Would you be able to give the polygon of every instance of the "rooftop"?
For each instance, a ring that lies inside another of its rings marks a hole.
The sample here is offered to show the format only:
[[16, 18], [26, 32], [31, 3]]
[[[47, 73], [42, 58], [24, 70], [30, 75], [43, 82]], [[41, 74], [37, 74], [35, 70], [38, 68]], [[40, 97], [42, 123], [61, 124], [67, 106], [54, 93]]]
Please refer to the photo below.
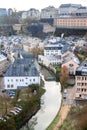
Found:
[[81, 7], [81, 4], [61, 4], [60, 7], [61, 8], [73, 7], [77, 8]]
[[8, 76], [6, 77], [11, 76], [15, 76], [13, 77], [18, 76], [39, 76], [39, 74], [35, 66], [34, 61], [32, 58], [25, 58], [23, 59], [18, 59], [12, 64], [11, 65], [5, 74], [5, 76]]
[[85, 76], [83, 75], [87, 76], [87, 63], [85, 63], [79, 67], [76, 71], [76, 75], [82, 75]]

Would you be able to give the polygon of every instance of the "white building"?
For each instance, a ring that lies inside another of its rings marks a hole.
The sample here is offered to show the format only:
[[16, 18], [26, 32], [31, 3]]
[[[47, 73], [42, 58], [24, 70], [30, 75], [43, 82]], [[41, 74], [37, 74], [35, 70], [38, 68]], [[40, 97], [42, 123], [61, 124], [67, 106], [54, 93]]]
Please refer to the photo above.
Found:
[[56, 9], [56, 8], [52, 6], [49, 6], [41, 10], [41, 19], [52, 18], [56, 18], [58, 14], [58, 9]]
[[54, 42], [53, 44], [49, 44], [44, 47], [44, 56], [51, 55], [60, 55], [61, 57], [62, 53], [62, 49], [63, 45], [61, 43], [57, 44], [58, 43], [55, 44]]
[[82, 6], [75, 11], [76, 16], [87, 16], [87, 7]]
[[10, 7], [8, 10], [8, 16], [12, 16], [13, 15], [13, 11]]
[[0, 8], [0, 16], [7, 16], [7, 12], [6, 8]]
[[31, 19], [40, 19], [40, 14], [39, 10], [35, 9], [36, 8], [31, 8], [31, 9], [22, 13], [22, 19], [30, 18]]
[[56, 55], [50, 55], [46, 56], [40, 55], [38, 57], [38, 63], [42, 64], [48, 67], [51, 65], [60, 65], [62, 62], [62, 60], [60, 56]]
[[82, 6], [79, 4], [61, 4], [59, 8], [59, 15], [70, 15], [74, 12], [79, 8]]
[[22, 19], [26, 19], [28, 15], [27, 16], [27, 12], [28, 11], [22, 13]]
[[71, 48], [65, 41], [60, 41], [52, 43], [51, 43], [45, 46], [44, 49], [44, 56], [40, 55], [38, 57], [38, 62], [42, 64], [47, 66], [48, 67], [50, 65], [61, 65], [62, 63], [63, 58], [62, 57], [63, 53], [67, 51], [68, 50], [72, 49]]
[[40, 14], [39, 10], [32, 8], [31, 9], [27, 11], [27, 14], [29, 18], [34, 19], [40, 19]]
[[27, 58], [23, 59], [17, 59], [9, 68], [4, 76], [4, 86], [6, 90], [12, 90], [20, 88], [26, 87], [31, 84], [40, 84], [40, 76], [34, 64], [34, 62], [32, 58], [31, 59]]

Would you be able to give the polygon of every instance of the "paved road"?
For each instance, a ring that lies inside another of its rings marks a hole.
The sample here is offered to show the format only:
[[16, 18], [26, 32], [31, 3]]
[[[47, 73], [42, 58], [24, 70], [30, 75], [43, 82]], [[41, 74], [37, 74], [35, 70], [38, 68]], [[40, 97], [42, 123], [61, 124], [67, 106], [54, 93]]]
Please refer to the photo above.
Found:
[[75, 87], [69, 87], [67, 90], [66, 99], [63, 99], [63, 105], [75, 105], [76, 104], [75, 99]]

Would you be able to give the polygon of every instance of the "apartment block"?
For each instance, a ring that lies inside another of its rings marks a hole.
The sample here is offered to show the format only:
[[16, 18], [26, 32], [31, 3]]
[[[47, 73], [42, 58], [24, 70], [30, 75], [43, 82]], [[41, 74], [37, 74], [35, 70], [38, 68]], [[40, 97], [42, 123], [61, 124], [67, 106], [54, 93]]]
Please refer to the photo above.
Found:
[[85, 63], [79, 67], [78, 68], [76, 71], [75, 82], [75, 87], [76, 91], [75, 96], [76, 99], [87, 99], [87, 63]]

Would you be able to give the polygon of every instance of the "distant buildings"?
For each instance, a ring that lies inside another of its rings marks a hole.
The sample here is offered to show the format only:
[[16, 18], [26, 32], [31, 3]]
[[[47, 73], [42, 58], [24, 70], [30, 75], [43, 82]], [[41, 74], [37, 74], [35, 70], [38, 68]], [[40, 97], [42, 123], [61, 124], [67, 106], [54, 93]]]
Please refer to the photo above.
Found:
[[75, 98], [78, 99], [87, 99], [87, 63], [84, 63], [84, 64], [77, 68], [76, 72], [75, 81], [75, 91], [76, 89]]
[[47, 66], [52, 65], [61, 65], [63, 60], [62, 58], [62, 54], [66, 52], [67, 50], [71, 50], [71, 48], [69, 44], [68, 44], [64, 41], [61, 40], [54, 43], [51, 43], [45, 46], [44, 49], [44, 56], [40, 56], [42, 55], [38, 56], [38, 62], [43, 64]]
[[56, 8], [52, 6], [49, 6], [41, 10], [41, 19], [47, 19], [45, 18], [49, 19], [47, 18], [53, 18], [57, 17], [58, 13], [58, 9], [56, 9]]
[[27, 57], [25, 58], [20, 58], [16, 60], [15, 61], [12, 65], [11, 63], [11, 65], [7, 71], [4, 76], [4, 85], [6, 90], [12, 90], [26, 87], [31, 84], [40, 84], [40, 76], [36, 68], [34, 63], [34, 59]]
[[87, 29], [87, 17], [73, 17], [75, 16], [71, 17], [66, 17], [68, 16], [64, 17], [59, 17], [55, 19], [54, 20], [54, 26], [58, 28], [69, 28], [74, 29], [72, 28], [77, 29]]
[[39, 10], [32, 8], [31, 9], [22, 13], [22, 19], [30, 18], [31, 19], [40, 19], [40, 14]]
[[7, 12], [6, 8], [0, 8], [0, 16], [7, 16]]
[[8, 10], [8, 16], [12, 16], [13, 15], [13, 11], [10, 7]]
[[77, 11], [79, 7], [80, 9], [81, 5], [79, 4], [61, 4], [59, 7], [59, 16], [62, 16], [71, 15]]

